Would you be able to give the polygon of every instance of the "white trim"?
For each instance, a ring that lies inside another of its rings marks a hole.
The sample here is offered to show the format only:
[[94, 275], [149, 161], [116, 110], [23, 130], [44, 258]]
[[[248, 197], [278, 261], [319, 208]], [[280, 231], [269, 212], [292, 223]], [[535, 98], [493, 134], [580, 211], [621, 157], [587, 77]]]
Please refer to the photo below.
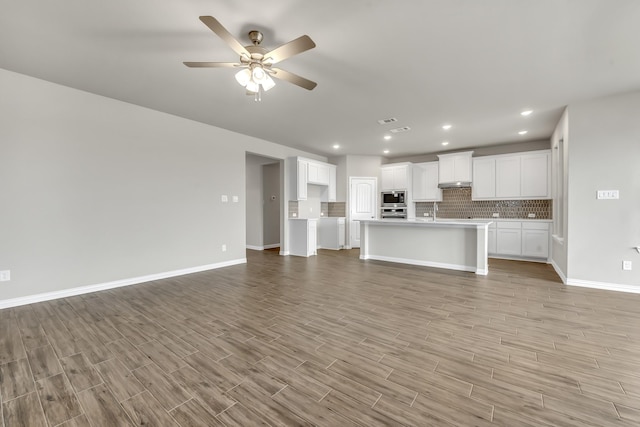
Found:
[[473, 272], [481, 275], [485, 275], [489, 272], [485, 269], [478, 269], [473, 266], [469, 266], [454, 264], [442, 263], [427, 261], [411, 259], [391, 257], [374, 255], [360, 255], [360, 260], [365, 260], [369, 259], [382, 261], [399, 263], [438, 268], [449, 269], [461, 271]]
[[280, 243], [275, 243], [277, 244], [272, 244], [260, 246], [250, 245], [246, 245], [246, 249], [253, 250], [262, 251], [267, 249], [278, 248], [280, 247]]
[[56, 291], [9, 299], [4, 300], [0, 300], [0, 309], [8, 308], [73, 296], [111, 289], [143, 283], [172, 277], [179, 276], [246, 263], [248, 259], [243, 258], [218, 263], [188, 268], [159, 273], [92, 285], [78, 287]]
[[552, 240], [561, 245], [564, 245], [564, 238], [555, 234], [552, 234]]
[[567, 284], [567, 279], [565, 275], [558, 265], [556, 263], [554, 260], [551, 260], [551, 264], [555, 271], [559, 276], [564, 284]]
[[609, 283], [590, 281], [578, 279], [574, 279], [568, 278], [565, 285], [580, 287], [592, 288], [597, 289], [613, 291], [633, 293], [640, 293], [640, 286], [621, 284]]
[[518, 256], [514, 256], [499, 254], [489, 254], [487, 258], [500, 259], [518, 261], [523, 261], [541, 263], [549, 263], [549, 261], [545, 258], [538, 258]]
[[289, 256], [290, 252], [289, 254], [289, 251], [282, 251], [282, 249], [279, 253], [279, 255], [284, 256]]

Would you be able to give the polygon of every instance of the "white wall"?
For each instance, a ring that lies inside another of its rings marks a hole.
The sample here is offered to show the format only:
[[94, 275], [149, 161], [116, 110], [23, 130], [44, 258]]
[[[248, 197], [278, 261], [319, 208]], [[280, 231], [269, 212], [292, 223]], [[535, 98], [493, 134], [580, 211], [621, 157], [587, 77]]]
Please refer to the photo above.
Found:
[[[640, 245], [640, 122], [637, 117], [640, 110], [640, 91], [607, 97], [568, 106], [570, 143], [568, 150], [568, 256], [567, 261], [568, 281], [578, 284], [583, 281], [585, 285], [601, 283], [633, 287], [640, 292], [640, 255], [632, 248]], [[620, 190], [620, 200], [596, 200], [596, 190]], [[622, 271], [622, 260], [631, 260], [635, 268], [631, 271]]]
[[322, 194], [326, 187], [321, 187], [323, 186], [309, 184], [307, 187], [307, 200], [300, 200], [298, 203], [298, 218], [307, 218], [311, 219], [320, 217], [321, 207], [321, 200]]
[[[0, 159], [0, 193], [3, 197], [0, 213], [0, 269], [11, 270], [11, 281], [0, 285], [0, 305], [10, 305], [12, 299], [167, 272], [244, 261], [245, 254], [245, 151], [280, 159], [297, 155], [314, 158], [318, 156], [265, 141], [0, 69]], [[239, 196], [239, 203], [220, 203], [222, 194]], [[222, 253], [221, 244], [227, 244], [227, 251]]]

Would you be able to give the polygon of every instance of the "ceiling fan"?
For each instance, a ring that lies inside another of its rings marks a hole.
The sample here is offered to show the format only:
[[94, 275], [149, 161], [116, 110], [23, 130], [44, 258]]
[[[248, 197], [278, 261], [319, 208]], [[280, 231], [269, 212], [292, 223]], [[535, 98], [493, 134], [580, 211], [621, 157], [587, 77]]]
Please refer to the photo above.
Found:
[[272, 66], [275, 64], [293, 56], [313, 48], [316, 46], [309, 36], [304, 35], [293, 40], [270, 51], [260, 45], [264, 37], [260, 31], [254, 30], [248, 33], [252, 45], [244, 46], [235, 38], [214, 18], [210, 16], [200, 16], [199, 19], [230, 46], [240, 57], [239, 62], [183, 62], [187, 67], [202, 68], [242, 68], [236, 75], [237, 82], [245, 87], [248, 94], [255, 95], [256, 102], [260, 100], [262, 91], [267, 91], [275, 86], [272, 77], [287, 81], [308, 90], [314, 89], [317, 83], [292, 73]]

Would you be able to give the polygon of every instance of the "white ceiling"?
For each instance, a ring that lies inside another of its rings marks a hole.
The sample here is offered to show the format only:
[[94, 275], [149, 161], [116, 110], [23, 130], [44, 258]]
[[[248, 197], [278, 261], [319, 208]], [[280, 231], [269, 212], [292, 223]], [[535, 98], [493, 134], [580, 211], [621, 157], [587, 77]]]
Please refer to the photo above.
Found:
[[[327, 0], [321, 1], [277, 0], [183, 0], [179, 1], [131, 0], [88, 1], [84, 0], [4, 0], [0, 17], [0, 67], [46, 80], [324, 155], [353, 154], [381, 155], [386, 147], [390, 157], [549, 138], [564, 106], [582, 100], [640, 88], [640, 0]], [[273, 48], [306, 33], [316, 42], [317, 47], [280, 63], [279, 67], [318, 82], [317, 88], [310, 92], [282, 80], [256, 104], [234, 80], [234, 69], [189, 69], [182, 61], [237, 61], [237, 55], [197, 18], [201, 15], [215, 16], [242, 44], [249, 44], [246, 33], [253, 28], [264, 32], [264, 47]], [[406, 125], [412, 129], [384, 142], [385, 130]], [[376, 120], [396, 117], [399, 122], [382, 126]], [[525, 118], [518, 113], [531, 108], [534, 114]], [[441, 127], [446, 122], [454, 125], [447, 133]], [[450, 141], [446, 149], [440, 143]], [[334, 151], [334, 142], [342, 146]]]

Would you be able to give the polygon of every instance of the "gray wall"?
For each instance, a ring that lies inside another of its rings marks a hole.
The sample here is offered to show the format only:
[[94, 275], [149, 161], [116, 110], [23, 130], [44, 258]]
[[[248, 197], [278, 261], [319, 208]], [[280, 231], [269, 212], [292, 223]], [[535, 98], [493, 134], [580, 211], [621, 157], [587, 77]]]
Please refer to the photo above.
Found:
[[281, 204], [282, 200], [280, 192], [280, 162], [273, 164], [268, 164], [263, 166], [263, 195], [264, 199], [263, 212], [264, 227], [263, 236], [263, 243], [265, 247], [270, 247], [280, 244], [280, 220]]
[[[228, 262], [241, 261], [245, 258], [245, 151], [280, 159], [298, 155], [321, 160], [325, 158], [276, 144], [0, 69], [0, 159], [0, 193], [3, 197], [0, 213], [0, 269], [11, 269], [12, 281], [0, 283], [0, 301], [67, 289]], [[222, 194], [239, 197], [239, 203], [220, 203]], [[221, 244], [227, 244], [227, 251], [222, 253]]]
[[[637, 115], [640, 110], [640, 91], [620, 95], [606, 97], [569, 106], [568, 115], [570, 144], [568, 150], [568, 260], [568, 279], [636, 286], [640, 287], [640, 255], [631, 247], [640, 246], [640, 122]], [[596, 200], [596, 190], [620, 190], [620, 200]], [[633, 260], [633, 271], [622, 271], [622, 260]]]

